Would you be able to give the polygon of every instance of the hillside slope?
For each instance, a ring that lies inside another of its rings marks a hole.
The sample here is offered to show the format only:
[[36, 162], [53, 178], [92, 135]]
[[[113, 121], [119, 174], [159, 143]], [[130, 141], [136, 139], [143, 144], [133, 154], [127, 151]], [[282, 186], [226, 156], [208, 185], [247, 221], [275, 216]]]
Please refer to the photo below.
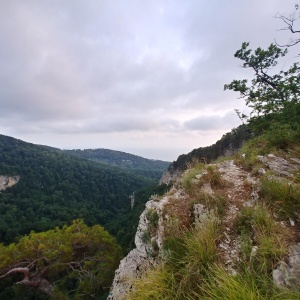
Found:
[[221, 163], [207, 164], [196, 163], [184, 172], [174, 183], [173, 188], [162, 197], [156, 197], [147, 202], [145, 210], [141, 216], [135, 239], [136, 247], [121, 262], [116, 274], [109, 299], [228, 299], [300, 299], [300, 183], [300, 149], [297, 144], [285, 151], [266, 154], [259, 153], [265, 151], [256, 140], [249, 143], [236, 154], [234, 159], [225, 160]]
[[165, 161], [148, 159], [135, 155], [119, 151], [112, 150], [106, 149], [86, 149], [82, 150], [76, 149], [74, 150], [64, 150], [64, 154], [65, 153], [76, 156], [81, 158], [100, 163], [103, 163], [131, 170], [133, 173], [155, 179], [160, 179], [162, 173], [166, 170], [170, 163]]
[[249, 125], [243, 124], [227, 133], [223, 135], [221, 139], [214, 144], [210, 146], [205, 147], [201, 147], [193, 150], [187, 154], [183, 154], [178, 157], [177, 160], [170, 164], [168, 168], [164, 173], [160, 181], [162, 183], [168, 184], [174, 179], [181, 175], [188, 167], [196, 162], [208, 163], [216, 159], [220, 156], [227, 155], [231, 155], [241, 148], [244, 142], [251, 138], [251, 130]]
[[[106, 164], [96, 163], [69, 155], [56, 148], [31, 144], [9, 137], [0, 135], [0, 174], [4, 183], [10, 178], [18, 178], [16, 184], [3, 188], [0, 194], [0, 242], [10, 243], [17, 237], [28, 233], [32, 230], [43, 231], [68, 223], [77, 218], [83, 218], [88, 225], [100, 224], [104, 226], [123, 216], [130, 216], [131, 208], [129, 196], [140, 188], [152, 186], [156, 181], [151, 178], [137, 175], [130, 171]], [[127, 236], [127, 243], [131, 236], [133, 224], [128, 224]], [[121, 221], [118, 226], [114, 225], [114, 233], [124, 229]]]

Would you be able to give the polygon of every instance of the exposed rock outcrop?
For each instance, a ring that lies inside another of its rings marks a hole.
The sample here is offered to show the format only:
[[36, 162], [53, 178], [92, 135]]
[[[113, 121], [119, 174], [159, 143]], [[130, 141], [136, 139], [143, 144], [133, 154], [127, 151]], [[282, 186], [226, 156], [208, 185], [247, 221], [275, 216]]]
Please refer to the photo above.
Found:
[[[136, 249], [132, 250], [121, 262], [118, 270], [116, 271], [110, 295], [107, 299], [114, 300], [122, 300], [124, 296], [131, 290], [133, 281], [141, 276], [149, 267], [154, 266], [164, 258], [162, 248], [164, 237], [165, 224], [169, 217], [166, 208], [176, 211], [176, 207], [187, 201], [187, 193], [182, 187], [181, 183], [174, 185], [170, 192], [160, 199], [153, 199], [147, 202], [145, 210], [141, 215], [135, 238]], [[232, 159], [221, 163], [207, 166], [215, 169], [220, 175], [222, 180], [227, 183], [222, 188], [222, 194], [226, 199], [226, 210], [222, 219], [222, 236], [218, 242], [218, 246], [222, 257], [222, 261], [225, 268], [229, 274], [235, 274], [237, 271], [237, 266], [240, 260], [241, 248], [239, 238], [236, 231], [235, 222], [241, 210], [245, 207], [250, 207], [260, 202], [259, 193], [260, 181], [259, 177], [254, 177], [251, 173], [236, 165]], [[290, 243], [290, 254], [287, 262], [281, 262], [273, 273], [274, 282], [281, 288], [287, 287], [291, 287], [296, 284], [300, 288], [300, 243], [296, 245], [294, 240], [294, 244]], [[276, 177], [293, 178], [300, 169], [300, 159], [284, 159], [270, 154], [266, 156], [257, 156], [258, 160], [263, 164], [265, 169], [269, 170]], [[204, 183], [203, 179], [208, 173], [202, 171], [194, 175], [190, 183], [201, 186], [201, 192], [212, 196], [221, 189], [215, 191], [215, 188], [210, 181]], [[194, 221], [195, 226], [207, 212], [206, 206], [202, 203], [195, 203], [189, 213]], [[174, 178], [171, 173], [164, 183], [170, 183], [169, 179], [180, 178], [179, 172]], [[250, 255], [254, 257], [258, 247], [254, 244]], [[288, 225], [284, 222], [277, 225], [284, 227]], [[154, 224], [153, 214], [158, 215]], [[182, 176], [186, 176], [183, 172]]]
[[[107, 299], [112, 300], [122, 300], [132, 287], [132, 282], [143, 274], [148, 268], [156, 265], [160, 259], [158, 253], [161, 249], [163, 241], [164, 230], [163, 219], [163, 212], [164, 206], [168, 203], [170, 199], [183, 199], [184, 196], [181, 190], [174, 190], [170, 192], [173, 196], [166, 195], [160, 199], [152, 199], [146, 203], [146, 207], [140, 217], [135, 238], [135, 242], [136, 248], [129, 252], [129, 254], [121, 261], [118, 269], [116, 270], [110, 294]], [[153, 213], [157, 214], [156, 221], [153, 221], [150, 216]]]
[[296, 158], [290, 158], [290, 162], [286, 159], [279, 157], [276, 156], [272, 154], [268, 154], [267, 156], [262, 156], [260, 155], [256, 157], [269, 169], [275, 172], [277, 175], [282, 176], [290, 177], [290, 178], [294, 177], [294, 173], [298, 171], [300, 171], [300, 160]]
[[20, 178], [20, 176], [6, 176], [0, 175], [0, 191], [4, 190], [18, 183], [18, 182]]
[[289, 252], [289, 256], [287, 262], [281, 262], [278, 266], [273, 272], [273, 279], [276, 285], [281, 288], [284, 289], [286, 288], [299, 289], [300, 285], [300, 243], [298, 243], [298, 244], [290, 246]]
[[171, 164], [168, 169], [164, 172], [159, 182], [159, 184], [167, 184], [167, 185], [171, 183], [172, 181], [176, 181], [182, 174], [181, 170], [175, 169]]
[[110, 294], [107, 299], [112, 300], [120, 300], [126, 295], [132, 286], [132, 281], [142, 275], [146, 269], [156, 264], [157, 258], [152, 255], [154, 251], [153, 246], [154, 240], [156, 240], [156, 244], [159, 248], [162, 243], [162, 239], [161, 234], [157, 233], [156, 237], [152, 238], [152, 243], [150, 243], [148, 233], [150, 220], [148, 219], [147, 215], [149, 211], [156, 211], [158, 215], [158, 225], [162, 227], [161, 215], [164, 204], [168, 201], [168, 197], [165, 197], [159, 201], [151, 200], [146, 203], [146, 207], [140, 217], [135, 238], [135, 242], [136, 248], [130, 251], [126, 257], [121, 261], [119, 267], [116, 271]]

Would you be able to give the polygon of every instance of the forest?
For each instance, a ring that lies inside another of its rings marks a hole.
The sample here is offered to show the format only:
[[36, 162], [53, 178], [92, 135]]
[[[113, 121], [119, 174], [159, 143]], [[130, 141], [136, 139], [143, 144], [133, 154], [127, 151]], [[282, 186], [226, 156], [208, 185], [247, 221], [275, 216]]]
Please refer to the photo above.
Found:
[[[0, 241], [6, 244], [14, 241], [18, 237], [28, 233], [32, 230], [39, 232], [67, 224], [76, 219], [83, 219], [87, 225], [101, 224], [109, 230], [109, 223], [114, 224], [115, 220], [130, 214], [131, 209], [129, 196], [139, 189], [155, 185], [157, 181], [152, 176], [148, 177], [135, 174], [130, 170], [106, 164], [93, 162], [73, 156], [54, 148], [27, 143], [7, 136], [0, 136], [0, 174], [10, 176], [19, 175], [20, 179], [17, 184], [0, 193]], [[114, 225], [114, 233], [116, 236], [119, 230], [125, 230], [121, 224], [119, 228]], [[153, 172], [157, 172], [156, 165]], [[133, 235], [133, 230], [128, 231]], [[137, 203], [139, 193], [137, 195]]]
[[[49, 251], [57, 251], [54, 246], [50, 246], [41, 241], [49, 238], [52, 244], [58, 243], [59, 235], [71, 231], [75, 225], [86, 231], [87, 238], [91, 240], [94, 226], [102, 225], [108, 232], [104, 233], [111, 241], [110, 249], [116, 249], [116, 256], [112, 255], [107, 266], [100, 266], [101, 274], [107, 269], [108, 274], [105, 282], [98, 285], [101, 290], [85, 292], [87, 300], [94, 292], [98, 295], [106, 295], [113, 273], [122, 255], [134, 248], [134, 236], [139, 217], [144, 208], [144, 205], [152, 194], [161, 194], [166, 191], [167, 185], [158, 186], [158, 179], [161, 175], [168, 162], [150, 160], [120, 152], [105, 150], [105, 160], [100, 154], [100, 150], [81, 151], [87, 155], [73, 155], [75, 151], [64, 151], [55, 148], [28, 143], [11, 137], [0, 135], [0, 175], [11, 176], [20, 176], [19, 181], [14, 185], [0, 192], [0, 236], [2, 271], [10, 268], [12, 263], [16, 270], [23, 270], [6, 277], [0, 283], [0, 299], [47, 299], [51, 297], [64, 299], [63, 294], [69, 290], [79, 291], [89, 289], [83, 282], [79, 283], [71, 277], [77, 275], [79, 269], [93, 262], [83, 260], [82, 266], [77, 265], [78, 269], [66, 263], [64, 268], [57, 270], [62, 254], [54, 259], [49, 257], [47, 253], [42, 253], [28, 262], [28, 251], [38, 252], [45, 248]], [[35, 277], [30, 277], [33, 281], [25, 285], [26, 279], [24, 271], [27, 267], [31, 273], [43, 263], [45, 280], [63, 278], [61, 282], [48, 296], [42, 288], [34, 289]], [[6, 259], [14, 257], [21, 247], [23, 252], [18, 261], [10, 262]], [[11, 285], [13, 281], [20, 280], [21, 274], [25, 276], [21, 285]], [[120, 167], [118, 163], [123, 161], [130, 162], [130, 167]], [[76, 251], [72, 243], [63, 247], [69, 251]], [[83, 259], [83, 252], [74, 253], [77, 260]], [[129, 196], [134, 194], [135, 200], [132, 208]], [[99, 275], [95, 277], [95, 282], [99, 282]], [[91, 159], [91, 155], [97, 158], [96, 161]], [[93, 249], [92, 254], [98, 256]], [[69, 275], [72, 268], [73, 276]], [[96, 247], [93, 242], [90, 247]], [[41, 259], [46, 255], [47, 259]]]

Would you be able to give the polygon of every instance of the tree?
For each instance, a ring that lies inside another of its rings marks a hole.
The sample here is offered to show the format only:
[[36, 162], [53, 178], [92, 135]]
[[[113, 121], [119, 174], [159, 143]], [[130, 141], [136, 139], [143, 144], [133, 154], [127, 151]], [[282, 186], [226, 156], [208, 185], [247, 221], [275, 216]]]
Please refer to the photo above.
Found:
[[238, 113], [241, 119], [245, 119], [251, 122], [263, 119], [260, 117], [286, 115], [292, 112], [294, 107], [299, 104], [300, 88], [300, 68], [298, 63], [293, 63], [287, 71], [281, 70], [276, 73], [274, 71], [279, 59], [284, 57], [287, 53], [287, 49], [283, 49], [272, 43], [266, 50], [258, 47], [254, 52], [248, 48], [250, 43], [243, 43], [241, 48], [233, 55], [243, 61], [242, 67], [251, 69], [254, 73], [254, 77], [250, 82], [246, 79], [240, 80], [234, 80], [229, 84], [225, 84], [224, 89], [236, 91], [240, 93], [241, 98], [245, 98], [246, 105], [252, 109], [250, 116]]
[[[300, 13], [298, 12], [299, 13], [295, 12], [300, 8], [298, 4], [295, 4], [295, 10], [297, 10], [293, 13], [287, 16], [280, 14], [279, 13], [275, 15], [275, 18], [281, 19], [285, 24], [287, 26], [279, 30], [285, 30], [289, 31], [293, 34], [300, 34], [300, 30], [298, 30], [295, 28], [295, 24], [300, 18]], [[277, 45], [281, 47], [290, 47], [300, 43], [300, 38], [291, 38], [288, 43], [287, 43], [284, 45], [280, 45], [276, 42]]]
[[40, 290], [56, 299], [58, 293], [67, 293], [74, 296], [83, 295], [85, 299], [96, 298], [104, 292], [105, 288], [109, 287], [114, 275], [114, 271], [117, 267], [120, 259], [121, 253], [120, 247], [116, 243], [114, 239], [101, 227], [97, 225], [90, 228], [85, 225], [82, 220], [75, 220], [71, 226], [66, 226], [45, 232], [38, 233], [32, 232], [27, 236], [22, 237], [18, 243], [7, 246], [0, 245], [0, 279], [4, 279], [11, 276], [16, 280], [18, 279], [17, 284], [29, 287], [33, 287]]

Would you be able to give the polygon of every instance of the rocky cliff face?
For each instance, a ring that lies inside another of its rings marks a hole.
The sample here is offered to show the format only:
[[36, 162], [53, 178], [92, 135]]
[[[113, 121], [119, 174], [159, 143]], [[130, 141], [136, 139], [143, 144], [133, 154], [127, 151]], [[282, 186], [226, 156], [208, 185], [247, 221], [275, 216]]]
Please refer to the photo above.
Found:
[[168, 169], [164, 172], [160, 180], [159, 184], [165, 184], [169, 185], [172, 181], [177, 181], [175, 180], [179, 179], [182, 174], [182, 171], [179, 170], [174, 168], [173, 165], [170, 165]]
[[[169, 195], [166, 195], [160, 199], [154, 197], [146, 203], [145, 209], [140, 217], [135, 238], [135, 242], [136, 248], [129, 252], [129, 253], [120, 263], [119, 267], [116, 271], [110, 294], [108, 298], [110, 300], [119, 300], [124, 298], [132, 286], [132, 282], [137, 278], [143, 275], [143, 274], [148, 268], [156, 265], [160, 259], [157, 254], [161, 249], [163, 241], [164, 230], [163, 221], [163, 210], [165, 205], [169, 202], [171, 198]], [[183, 199], [180, 189], [173, 193], [176, 199]]]
[[[226, 200], [226, 207], [222, 221], [223, 234], [218, 243], [219, 250], [223, 257], [222, 261], [229, 274], [235, 274], [237, 270], [237, 265], [240, 261], [241, 245], [235, 226], [236, 219], [241, 210], [246, 207], [251, 207], [260, 202], [260, 177], [269, 172], [272, 179], [285, 181], [295, 177], [300, 172], [300, 162], [299, 158], [284, 159], [271, 154], [257, 157], [261, 164], [256, 176], [237, 165], [231, 159], [218, 164], [209, 165], [203, 170], [196, 172], [191, 180], [192, 185], [201, 186], [201, 190], [197, 191], [209, 195], [221, 192]], [[136, 248], [129, 253], [121, 262], [119, 268], [116, 273], [108, 300], [122, 300], [132, 288], [134, 280], [142, 276], [146, 270], [164, 260], [165, 254], [163, 248], [163, 244], [168, 224], [175, 222], [174, 215], [182, 214], [177, 220], [192, 221], [195, 227], [207, 212], [206, 204], [191, 201], [188, 191], [184, 189], [183, 178], [189, 170], [180, 177], [177, 173], [177, 181], [166, 195], [160, 199], [156, 198], [150, 200], [140, 218], [135, 238]], [[295, 286], [300, 289], [300, 237], [298, 232], [290, 242], [288, 256], [276, 268], [273, 273], [274, 282], [281, 288]], [[215, 173], [220, 176], [219, 181], [224, 183], [221, 188], [214, 183], [213, 177], [209, 177], [209, 168], [213, 169]], [[295, 226], [294, 219], [287, 222], [279, 222], [277, 226], [282, 226], [282, 229]], [[253, 246], [251, 255], [255, 255], [258, 246]]]
[[20, 178], [20, 176], [12, 176], [12, 177], [0, 175], [0, 191], [12, 186], [18, 183], [18, 182]]

